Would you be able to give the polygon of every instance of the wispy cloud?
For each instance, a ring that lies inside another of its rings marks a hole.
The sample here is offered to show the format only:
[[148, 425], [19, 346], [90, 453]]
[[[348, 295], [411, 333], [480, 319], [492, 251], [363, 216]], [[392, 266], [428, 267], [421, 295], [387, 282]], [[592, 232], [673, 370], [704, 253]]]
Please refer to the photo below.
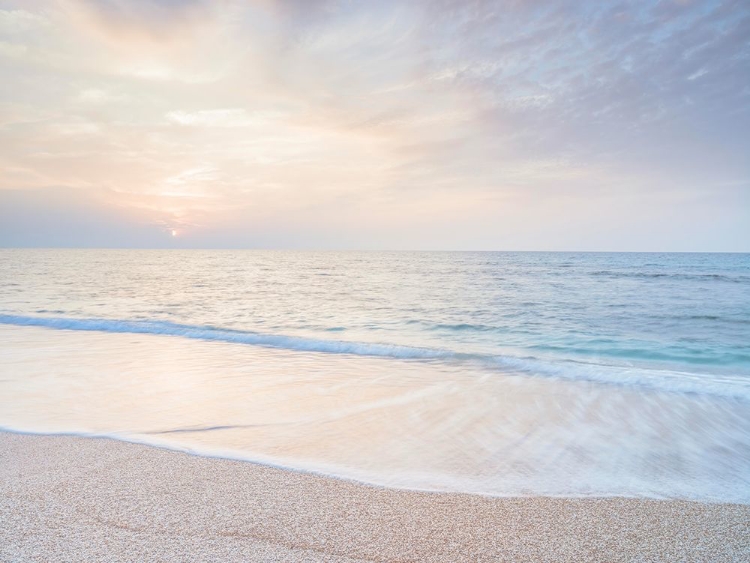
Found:
[[277, 233], [271, 239], [293, 245], [296, 236], [330, 245], [331, 228], [340, 229], [342, 246], [408, 246], [497, 248], [559, 245], [628, 247], [616, 224], [629, 219], [636, 226], [654, 205], [670, 219], [641, 225], [656, 237], [671, 223], [675, 231], [662, 241], [684, 240], [686, 249], [703, 239], [699, 210], [709, 205], [724, 238], [711, 236], [718, 248], [748, 247], [750, 236], [750, 144], [750, 5], [741, 0], [596, 2], [421, 0], [413, 3], [271, 0], [254, 2], [190, 0], [18, 0], [0, 10], [0, 78], [7, 87], [0, 96], [0, 189], [49, 190], [51, 185], [88, 195], [100, 206], [128, 209], [162, 225], [181, 221], [212, 241], [249, 240], [263, 227]]

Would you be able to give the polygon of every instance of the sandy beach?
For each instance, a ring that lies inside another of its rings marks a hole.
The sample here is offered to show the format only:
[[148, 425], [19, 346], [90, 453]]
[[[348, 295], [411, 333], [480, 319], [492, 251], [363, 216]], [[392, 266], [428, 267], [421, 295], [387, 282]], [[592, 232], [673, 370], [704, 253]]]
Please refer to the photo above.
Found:
[[0, 9], [0, 204], [0, 563], [123, 562], [750, 563], [750, 0], [534, 1], [161, 0], [2, 0]]
[[0, 561], [503, 561], [750, 561], [750, 506], [625, 499], [492, 498], [478, 496], [392, 490], [242, 462], [207, 458], [105, 439], [0, 434]]

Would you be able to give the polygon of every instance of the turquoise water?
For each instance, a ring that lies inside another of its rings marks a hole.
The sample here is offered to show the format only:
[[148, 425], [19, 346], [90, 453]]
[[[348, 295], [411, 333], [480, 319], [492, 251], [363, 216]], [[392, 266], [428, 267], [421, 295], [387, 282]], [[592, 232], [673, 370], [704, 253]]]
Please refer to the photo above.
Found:
[[[17, 430], [96, 433], [313, 470], [390, 485], [499, 494], [626, 495], [750, 501], [750, 254], [466, 253], [401, 253], [210, 251], [0, 250], [0, 329], [4, 361], [0, 378], [14, 402], [0, 400], [0, 425]], [[151, 394], [159, 373], [170, 373], [166, 396], [179, 396], [181, 408], [155, 403], [143, 412], [109, 416], [72, 405], [83, 387], [95, 404], [126, 394], [133, 399]], [[378, 452], [349, 447], [377, 435], [389, 453], [387, 464]], [[221, 398], [207, 405], [202, 397], [215, 391], [221, 378]], [[180, 362], [167, 362], [165, 350], [177, 347]], [[138, 352], [140, 364], [123, 367], [123, 358]], [[280, 409], [290, 410], [292, 422], [276, 420]], [[222, 374], [236, 370], [241, 373], [229, 384]], [[179, 382], [189, 374], [194, 388], [187, 390]], [[609, 461], [615, 443], [619, 470]], [[200, 415], [190, 410], [201, 393]], [[153, 420], [160, 428], [143, 428], [142, 420]], [[351, 414], [329, 415], [353, 404]], [[180, 438], [164, 439], [163, 426]], [[45, 396], [47, 386], [62, 399]], [[265, 403], [257, 396], [261, 379]]]

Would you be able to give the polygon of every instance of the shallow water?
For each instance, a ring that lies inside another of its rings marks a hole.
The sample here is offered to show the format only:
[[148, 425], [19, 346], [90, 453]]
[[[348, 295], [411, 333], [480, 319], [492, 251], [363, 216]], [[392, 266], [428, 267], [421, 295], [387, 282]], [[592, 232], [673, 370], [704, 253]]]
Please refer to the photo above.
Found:
[[399, 487], [479, 492], [488, 494], [617, 495], [750, 502], [750, 255], [712, 254], [471, 253], [345, 253], [226, 251], [1, 250], [0, 267], [0, 426], [13, 430], [104, 434], [207, 454], [256, 460]]

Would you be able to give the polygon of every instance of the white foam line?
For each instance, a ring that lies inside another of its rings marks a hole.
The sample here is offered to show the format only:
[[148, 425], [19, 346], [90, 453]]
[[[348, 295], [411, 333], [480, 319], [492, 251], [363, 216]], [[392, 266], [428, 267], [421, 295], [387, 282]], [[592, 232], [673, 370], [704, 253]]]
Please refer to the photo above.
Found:
[[[648, 486], [639, 491], [623, 491], [609, 492], [602, 490], [595, 492], [581, 492], [541, 486], [538, 491], [530, 490], [526, 483], [521, 486], [510, 485], [510, 489], [505, 491], [488, 491], [478, 482], [443, 474], [403, 472], [396, 477], [377, 474], [320, 462], [306, 463], [302, 461], [295, 463], [261, 455], [241, 454], [235, 451], [205, 448], [198, 449], [180, 445], [161, 440], [145, 439], [140, 436], [108, 432], [65, 431], [57, 432], [19, 429], [0, 425], [0, 431], [12, 434], [35, 436], [66, 437], [109, 440], [155, 448], [209, 459], [226, 460], [247, 463], [292, 472], [359, 484], [375, 488], [443, 494], [466, 494], [494, 498], [530, 498], [539, 497], [562, 498], [641, 498], [659, 500], [683, 500], [712, 503], [727, 503], [750, 504], [749, 500], [739, 494], [737, 499], [721, 495], [703, 494], [696, 490], [691, 494], [660, 494]], [[424, 485], [425, 481], [432, 483], [440, 480], [440, 485]]]
[[204, 326], [183, 325], [164, 321], [148, 321], [55, 317], [43, 317], [0, 314], [0, 324], [68, 330], [163, 335], [203, 340], [252, 345], [279, 349], [334, 354], [343, 354], [407, 360], [442, 360], [475, 363], [487, 369], [513, 370], [522, 374], [574, 381], [582, 381], [684, 394], [708, 395], [750, 402], [750, 378], [699, 374], [674, 371], [638, 368], [568, 361], [546, 361], [531, 357], [520, 357], [497, 355], [464, 354], [447, 350], [374, 343], [318, 339], [243, 331]]
[[0, 314], [0, 324], [43, 327], [51, 329], [178, 336], [188, 338], [246, 344], [303, 351], [386, 357], [401, 359], [438, 359], [454, 356], [451, 352], [443, 350], [384, 344], [329, 340], [323, 340], [301, 337], [259, 333], [226, 329], [177, 324], [165, 321], [135, 321], [108, 319], [69, 318], [57, 317], [38, 317]]

